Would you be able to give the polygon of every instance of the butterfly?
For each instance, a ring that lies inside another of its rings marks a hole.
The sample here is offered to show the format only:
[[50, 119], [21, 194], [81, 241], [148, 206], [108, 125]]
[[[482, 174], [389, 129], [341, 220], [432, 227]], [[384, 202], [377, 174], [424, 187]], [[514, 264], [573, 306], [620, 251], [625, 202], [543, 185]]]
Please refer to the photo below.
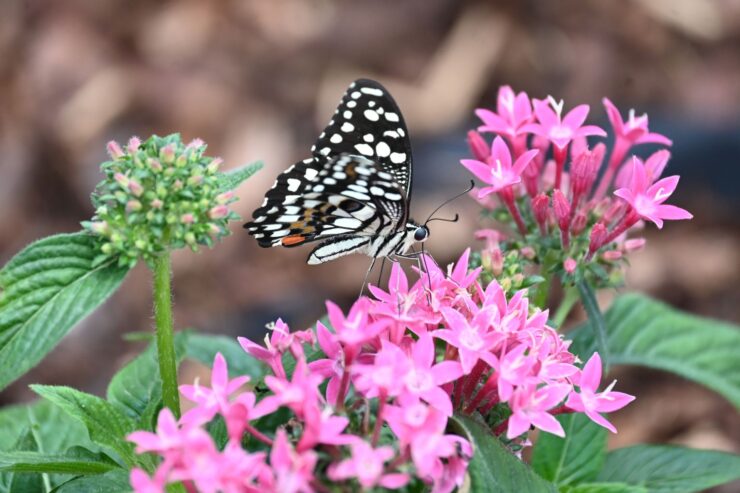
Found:
[[321, 242], [309, 253], [308, 264], [320, 264], [351, 253], [362, 253], [374, 258], [405, 257], [415, 242], [424, 242], [430, 234], [427, 224], [418, 224], [409, 218], [413, 164], [409, 135], [400, 110], [388, 91], [380, 83], [366, 79], [359, 79], [350, 84], [328, 125], [311, 148], [312, 157], [298, 162], [279, 175], [260, 207], [253, 212], [253, 220], [243, 225], [262, 247], [295, 247], [312, 242]]

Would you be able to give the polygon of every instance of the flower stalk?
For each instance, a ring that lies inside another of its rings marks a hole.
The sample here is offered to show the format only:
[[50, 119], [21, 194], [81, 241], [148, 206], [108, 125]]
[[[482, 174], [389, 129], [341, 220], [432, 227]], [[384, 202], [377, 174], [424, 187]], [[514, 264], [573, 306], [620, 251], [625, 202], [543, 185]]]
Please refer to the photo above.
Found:
[[153, 262], [154, 288], [154, 310], [156, 329], [156, 340], [158, 357], [162, 386], [162, 397], [164, 406], [170, 409], [176, 417], [180, 417], [180, 406], [177, 382], [177, 368], [174, 341], [174, 332], [172, 310], [171, 279], [171, 260], [169, 250], [159, 255]]

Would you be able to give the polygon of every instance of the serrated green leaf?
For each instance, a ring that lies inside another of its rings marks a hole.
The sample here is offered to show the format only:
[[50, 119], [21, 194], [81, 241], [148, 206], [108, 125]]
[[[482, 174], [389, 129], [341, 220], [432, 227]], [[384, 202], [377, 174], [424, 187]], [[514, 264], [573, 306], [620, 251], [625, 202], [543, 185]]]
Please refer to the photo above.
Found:
[[[640, 365], [672, 372], [710, 388], [721, 394], [736, 406], [740, 408], [740, 366], [736, 349], [740, 346], [740, 328], [731, 324], [687, 314], [639, 294], [628, 294], [619, 297], [605, 313], [607, 344], [610, 350], [611, 364]], [[567, 335], [574, 340], [571, 350], [585, 360], [595, 351], [596, 345], [591, 328], [586, 324]]]
[[[120, 370], [112, 379], [107, 390], [107, 398], [109, 402], [117, 407], [129, 417], [135, 420], [140, 420], [154, 404], [156, 407], [161, 396], [161, 389], [162, 383], [159, 369], [156, 343], [152, 342], [145, 350]], [[181, 332], [175, 334], [175, 344], [176, 364], [180, 363], [184, 356], [189, 333]]]
[[132, 489], [129, 483], [129, 473], [124, 470], [114, 470], [102, 475], [94, 476], [87, 476], [73, 479], [57, 487], [50, 493], [130, 493]]
[[740, 480], [740, 456], [717, 451], [701, 450], [672, 446], [637, 445], [630, 447], [618, 449], [608, 453], [604, 466], [597, 479], [601, 482], [610, 482], [621, 483], [644, 488], [651, 493], [689, 493], [696, 492], [733, 481]]
[[561, 487], [567, 485], [576, 484], [594, 480], [597, 476], [605, 460], [606, 452], [607, 430], [595, 424], [582, 413], [572, 413], [556, 417], [563, 427], [566, 436], [562, 438], [548, 433], [541, 433], [534, 447], [532, 458], [532, 467], [539, 475]]
[[263, 164], [260, 160], [219, 174], [218, 176], [219, 184], [219, 190], [223, 191], [227, 191], [235, 189], [244, 181], [263, 168]]
[[219, 351], [227, 361], [230, 377], [248, 375], [255, 381], [263, 376], [266, 370], [263, 364], [244, 351], [235, 339], [225, 336], [196, 333], [190, 333], [186, 342], [186, 356], [202, 363], [208, 367], [212, 366], [215, 356]]
[[13, 452], [0, 452], [0, 471], [5, 471], [19, 473], [37, 472], [81, 475], [90, 474], [99, 474], [121, 467], [102, 456], [92, 454], [86, 457], [76, 453], [64, 454], [49, 454], [27, 451], [15, 451]]
[[93, 261], [98, 254], [93, 237], [84, 233], [54, 235], [31, 244], [9, 261], [0, 271], [0, 373], [0, 391], [32, 368], [58, 343], [69, 330], [102, 303], [119, 287], [129, 269], [106, 263], [94, 268]]
[[125, 437], [135, 429], [135, 422], [112, 404], [96, 396], [67, 387], [55, 386], [31, 385], [32, 390], [58, 406], [70, 416], [80, 421], [85, 425], [92, 441], [117, 453], [126, 465], [131, 466], [138, 464], [134, 450], [134, 445], [130, 442], [126, 441]]
[[453, 416], [452, 421], [454, 426], [460, 434], [471, 442], [474, 453], [468, 467], [468, 473], [470, 477], [470, 492], [475, 493], [493, 492], [542, 493], [555, 493], [557, 490], [554, 485], [544, 480], [504, 447], [502, 443], [486, 428], [470, 417], [466, 416]]

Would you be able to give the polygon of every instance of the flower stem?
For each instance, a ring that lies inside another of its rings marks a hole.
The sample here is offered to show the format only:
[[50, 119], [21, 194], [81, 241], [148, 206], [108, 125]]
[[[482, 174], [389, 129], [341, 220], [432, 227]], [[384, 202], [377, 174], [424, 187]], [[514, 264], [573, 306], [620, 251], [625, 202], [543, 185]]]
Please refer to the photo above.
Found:
[[174, 341], [174, 335], [172, 309], [171, 280], [171, 267], [170, 252], [165, 252], [156, 258], [154, 262], [154, 305], [157, 348], [162, 386], [162, 397], [164, 406], [170, 409], [176, 417], [180, 417], [180, 406], [177, 382], [177, 368]]
[[564, 297], [559, 306], [553, 318], [554, 325], [559, 329], [578, 300], [580, 296], [577, 288], [573, 286], [566, 289]]

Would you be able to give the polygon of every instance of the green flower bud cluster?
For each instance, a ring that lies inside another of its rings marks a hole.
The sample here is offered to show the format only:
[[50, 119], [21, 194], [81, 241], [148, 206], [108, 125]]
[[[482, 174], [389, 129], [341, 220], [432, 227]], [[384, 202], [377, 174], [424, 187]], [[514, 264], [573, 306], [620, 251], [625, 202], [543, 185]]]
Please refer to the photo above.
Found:
[[100, 237], [102, 258], [118, 257], [119, 264], [133, 266], [139, 258], [151, 263], [154, 258], [165, 251], [187, 247], [195, 251], [199, 245], [213, 246], [214, 240], [229, 234], [228, 221], [240, 218], [237, 214], [229, 210], [228, 205], [236, 200], [232, 192], [222, 190], [219, 185], [218, 169], [222, 159], [205, 156], [206, 145], [198, 138], [186, 145], [182, 142], [179, 133], [165, 137], [153, 136], [143, 142], [134, 136], [123, 149], [114, 141], [107, 146], [111, 159], [100, 166], [105, 178], [96, 188], [92, 196], [95, 214], [91, 221], [83, 222], [83, 228]]

